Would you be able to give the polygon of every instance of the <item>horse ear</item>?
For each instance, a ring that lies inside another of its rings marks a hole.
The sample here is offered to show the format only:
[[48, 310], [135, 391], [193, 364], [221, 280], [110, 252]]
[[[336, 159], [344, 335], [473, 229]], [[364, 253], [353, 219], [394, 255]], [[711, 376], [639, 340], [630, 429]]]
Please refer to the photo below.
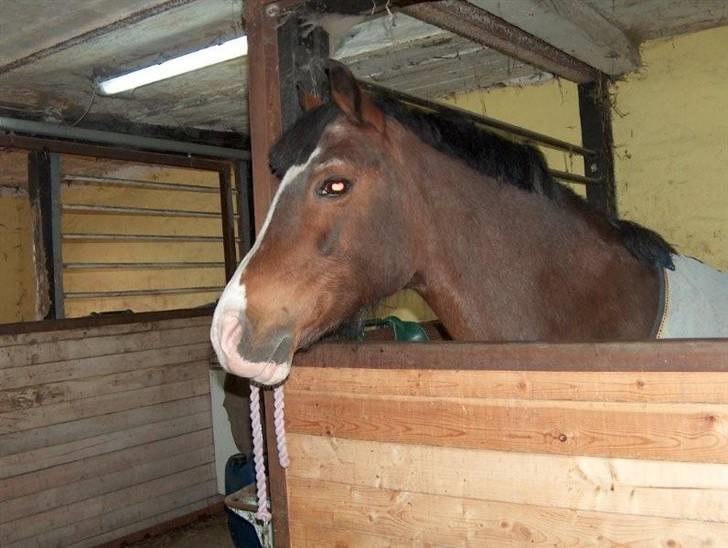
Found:
[[385, 127], [385, 118], [384, 113], [367, 94], [363, 93], [358, 83], [349, 69], [344, 65], [336, 61], [328, 60], [328, 72], [331, 91], [331, 99], [342, 112], [353, 122], [357, 124], [369, 124], [382, 133]]
[[298, 85], [297, 90], [298, 98], [301, 109], [305, 112], [312, 110], [323, 104], [323, 100], [319, 97], [304, 90], [302, 86]]

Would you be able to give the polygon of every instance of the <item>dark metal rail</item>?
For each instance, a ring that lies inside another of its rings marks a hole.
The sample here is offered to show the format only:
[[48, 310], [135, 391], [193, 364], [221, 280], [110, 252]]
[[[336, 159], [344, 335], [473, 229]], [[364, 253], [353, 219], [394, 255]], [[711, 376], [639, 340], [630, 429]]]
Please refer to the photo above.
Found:
[[218, 187], [209, 187], [178, 183], [157, 182], [151, 181], [95, 176], [67, 175], [64, 178], [64, 183], [69, 184], [79, 184], [102, 185], [161, 190], [165, 190], [206, 193], [215, 194], [219, 193]]
[[205, 286], [203, 287], [171, 288], [157, 289], [132, 290], [112, 291], [69, 292], [64, 293], [64, 297], [67, 299], [103, 298], [126, 297], [171, 294], [182, 294], [212, 292], [221, 292], [224, 287], [214, 286]]
[[131, 262], [111, 262], [105, 263], [93, 262], [78, 262], [66, 263], [62, 266], [67, 270], [79, 270], [130, 269], [173, 269], [196, 268], [224, 268], [225, 262], [215, 262], [211, 261], [207, 262], [202, 261], [198, 262], [186, 262], [141, 262], [137, 263]]

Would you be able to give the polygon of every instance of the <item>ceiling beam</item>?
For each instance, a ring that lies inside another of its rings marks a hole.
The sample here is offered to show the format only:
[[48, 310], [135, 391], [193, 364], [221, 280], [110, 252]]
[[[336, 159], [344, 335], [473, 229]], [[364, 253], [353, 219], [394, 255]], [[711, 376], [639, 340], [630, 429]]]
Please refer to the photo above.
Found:
[[640, 66], [639, 48], [622, 30], [598, 11], [582, 0], [472, 0], [473, 4], [516, 26], [608, 75], [615, 76], [630, 72]]
[[197, 0], [167, 0], [166, 2], [134, 12], [109, 24], [98, 27], [61, 41], [51, 46], [44, 48], [0, 66], [0, 75], [40, 60], [59, 52], [89, 41], [104, 35], [137, 23], [144, 20], [192, 3]]
[[436, 26], [440, 27], [498, 51], [504, 54], [577, 83], [584, 83], [597, 80], [601, 75], [600, 71], [516, 26], [464, 0], [442, 0], [437, 2], [430, 2], [403, 8], [404, 13]]

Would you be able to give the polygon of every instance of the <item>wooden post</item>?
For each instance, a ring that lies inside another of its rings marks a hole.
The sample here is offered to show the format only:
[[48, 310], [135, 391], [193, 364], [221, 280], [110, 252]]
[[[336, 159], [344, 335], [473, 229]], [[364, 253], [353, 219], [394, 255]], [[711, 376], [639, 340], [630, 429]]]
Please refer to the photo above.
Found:
[[[296, 85], [301, 84], [309, 91], [322, 93], [324, 85], [324, 66], [328, 53], [328, 37], [324, 31], [316, 30], [304, 38], [298, 17], [292, 9], [301, 2], [281, 1], [273, 3], [265, 0], [250, 0], [245, 3], [245, 16], [249, 47], [248, 57], [249, 75], [249, 110], [252, 162], [255, 231], [260, 230], [279, 182], [270, 171], [268, 160], [269, 149], [284, 129], [293, 124], [300, 113]], [[274, 538], [276, 546], [290, 546], [285, 472], [278, 463], [272, 416], [272, 392], [267, 389], [264, 393], [266, 420], [266, 436], [268, 452]]]
[[60, 158], [58, 154], [45, 151], [32, 151], [28, 156], [29, 194], [32, 206], [38, 215], [36, 230], [38, 235], [35, 242], [41, 247], [35, 252], [44, 271], [37, 270], [42, 294], [47, 294], [49, 305], [44, 319], [60, 319], [64, 317], [63, 263], [62, 256], [60, 177]]
[[221, 203], [221, 215], [223, 240], [226, 281], [229, 281], [236, 269], [237, 265], [235, 244], [234, 213], [231, 183], [231, 172], [229, 168], [224, 168], [219, 170], [219, 183]]
[[235, 184], [235, 188], [237, 191], [237, 204], [238, 218], [237, 222], [239, 242], [239, 262], [243, 258], [251, 247], [253, 242], [253, 210], [251, 202], [252, 191], [251, 187], [250, 162], [244, 160], [236, 163], [234, 170]]
[[596, 153], [584, 156], [584, 168], [586, 177], [599, 179], [600, 183], [587, 184], [587, 198], [590, 204], [607, 214], [617, 217], [613, 149], [613, 141], [611, 119], [611, 105], [608, 92], [608, 80], [605, 75], [594, 82], [579, 84], [578, 89], [581, 127], [582, 133], [582, 146]]

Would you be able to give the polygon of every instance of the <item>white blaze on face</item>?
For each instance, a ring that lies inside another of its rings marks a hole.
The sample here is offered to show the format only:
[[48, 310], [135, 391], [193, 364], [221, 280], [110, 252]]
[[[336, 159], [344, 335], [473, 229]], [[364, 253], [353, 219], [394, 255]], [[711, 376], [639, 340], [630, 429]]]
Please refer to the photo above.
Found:
[[267, 362], [251, 362], [239, 353], [239, 345], [246, 322], [247, 297], [245, 284], [241, 283], [247, 266], [258, 250], [265, 237], [272, 218], [281, 196], [289, 186], [295, 183], [319, 154], [321, 149], [316, 148], [304, 164], [291, 166], [287, 171], [276, 192], [259, 235], [254, 245], [242, 261], [226, 286], [219, 300], [214, 313], [210, 335], [211, 341], [221, 366], [227, 371], [238, 376], [250, 378], [262, 384], [275, 385], [285, 380], [290, 370], [290, 362], [281, 363]]

